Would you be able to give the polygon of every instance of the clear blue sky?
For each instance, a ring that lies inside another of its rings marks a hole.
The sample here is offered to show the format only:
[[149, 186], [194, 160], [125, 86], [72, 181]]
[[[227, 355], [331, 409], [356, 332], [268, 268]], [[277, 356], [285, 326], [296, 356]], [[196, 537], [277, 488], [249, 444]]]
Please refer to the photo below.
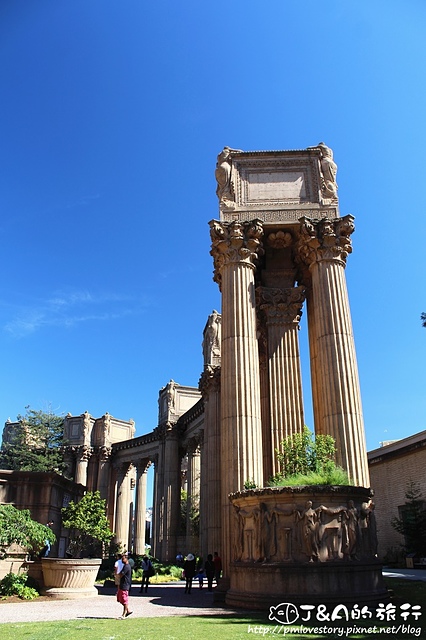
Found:
[[[1, 252], [0, 302], [0, 423], [24, 411], [25, 406], [98, 416], [107, 411], [118, 418], [134, 418], [139, 436], [156, 427], [158, 390], [170, 380], [196, 387], [202, 367], [201, 334], [209, 312], [221, 306], [217, 285], [213, 283], [208, 221], [218, 216], [214, 170], [217, 153], [226, 145], [246, 150], [306, 148], [324, 140], [333, 150], [337, 164], [341, 215], [353, 214], [357, 222], [347, 275], [359, 365], [368, 448], [376, 448], [382, 440], [401, 438], [426, 428], [424, 380], [426, 356], [426, 329], [421, 328], [420, 313], [426, 311], [425, 212], [426, 86], [426, 3], [422, 0], [329, 0], [326, 4], [315, 0], [240, 0], [205, 2], [194, 0], [1, 0], [0, 5], [0, 218]], [[309, 407], [308, 383], [304, 399]]]

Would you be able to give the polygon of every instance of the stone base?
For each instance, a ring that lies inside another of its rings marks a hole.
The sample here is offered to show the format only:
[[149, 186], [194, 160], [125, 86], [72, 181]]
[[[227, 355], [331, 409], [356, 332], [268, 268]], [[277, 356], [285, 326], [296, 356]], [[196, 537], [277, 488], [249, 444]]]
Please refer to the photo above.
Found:
[[98, 596], [98, 591], [95, 587], [83, 588], [70, 588], [52, 587], [50, 588], [45, 588], [41, 590], [41, 595], [51, 597], [52, 599], [63, 600], [69, 600]]
[[356, 604], [373, 606], [381, 602], [389, 602], [389, 595], [383, 580], [381, 562], [339, 562], [321, 563], [232, 563], [231, 568], [231, 586], [227, 593], [225, 602], [228, 606], [249, 609], [265, 610], [284, 602], [299, 604], [351, 605]]

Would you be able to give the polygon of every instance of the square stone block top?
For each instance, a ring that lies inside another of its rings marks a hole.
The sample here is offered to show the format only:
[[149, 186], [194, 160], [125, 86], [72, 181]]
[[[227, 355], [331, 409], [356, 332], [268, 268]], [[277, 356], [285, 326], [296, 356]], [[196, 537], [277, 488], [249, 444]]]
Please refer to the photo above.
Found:
[[336, 176], [337, 170], [332, 151], [322, 142], [315, 147], [310, 147], [304, 150], [274, 151], [243, 151], [226, 147], [218, 156], [215, 174], [217, 182], [217, 194], [219, 199], [220, 219], [224, 221], [259, 219], [266, 223], [293, 223], [304, 216], [316, 219], [339, 217]]

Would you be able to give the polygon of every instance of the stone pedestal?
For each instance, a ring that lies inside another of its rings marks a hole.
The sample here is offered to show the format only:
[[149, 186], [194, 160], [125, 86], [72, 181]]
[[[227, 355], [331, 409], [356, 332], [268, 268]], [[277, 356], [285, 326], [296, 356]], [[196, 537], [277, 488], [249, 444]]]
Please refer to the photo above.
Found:
[[243, 491], [230, 496], [234, 514], [230, 588], [227, 593], [226, 602], [229, 606], [246, 608], [265, 609], [283, 602], [313, 604], [370, 604], [389, 600], [383, 581], [380, 564], [376, 557], [377, 543], [373, 509], [369, 490], [361, 487], [340, 487], [316, 486], [312, 487], [285, 487]]

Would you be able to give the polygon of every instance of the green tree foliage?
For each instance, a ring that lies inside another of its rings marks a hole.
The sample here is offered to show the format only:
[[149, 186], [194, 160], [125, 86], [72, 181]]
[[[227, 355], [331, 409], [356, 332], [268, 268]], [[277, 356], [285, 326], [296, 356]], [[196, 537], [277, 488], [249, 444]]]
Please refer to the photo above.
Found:
[[63, 417], [56, 415], [50, 411], [33, 410], [27, 405], [25, 415], [18, 415], [17, 420], [19, 424], [11, 435], [10, 440], [4, 444], [0, 452], [0, 468], [21, 471], [50, 472], [54, 471], [60, 473], [64, 470], [65, 466], [61, 449], [63, 440]]
[[404, 536], [404, 544], [402, 545], [407, 553], [414, 553], [420, 557], [426, 557], [426, 505], [418, 482], [411, 481], [407, 485], [405, 496], [405, 504], [401, 509], [401, 517], [391, 519], [391, 525], [396, 531]]
[[281, 470], [271, 480], [272, 485], [282, 485], [285, 481], [294, 479], [301, 484], [348, 484], [348, 478], [346, 472], [335, 464], [335, 454], [336, 450], [334, 438], [329, 435], [318, 434], [315, 438], [309, 429], [305, 426], [302, 432], [292, 434], [281, 442], [281, 450], [276, 449], [277, 460]]
[[21, 510], [17, 509], [11, 505], [0, 505], [0, 546], [3, 547], [3, 556], [5, 552], [4, 549], [15, 543], [19, 544], [29, 552], [38, 553], [45, 545], [47, 539], [52, 545], [56, 539], [55, 535], [50, 528], [33, 520], [29, 510]]
[[108, 520], [106, 516], [106, 501], [101, 498], [99, 491], [94, 492], [87, 492], [81, 500], [76, 503], [71, 501], [67, 507], [62, 509], [63, 527], [73, 530], [75, 534], [72, 539], [68, 552], [75, 558], [86, 556], [103, 556], [105, 545], [109, 543], [114, 534], [110, 529]]
[[424, 327], [426, 327], [426, 314], [424, 311], [421, 315], [422, 325]]
[[36, 589], [27, 584], [28, 578], [28, 574], [20, 574], [8, 573], [0, 582], [0, 594], [6, 597], [15, 595], [24, 600], [31, 600], [39, 596], [39, 594]]
[[198, 495], [191, 498], [190, 505], [188, 505], [188, 494], [186, 490], [181, 489], [180, 516], [180, 532], [183, 536], [186, 532], [186, 527], [188, 506], [190, 510], [189, 514], [190, 522], [191, 534], [195, 536], [199, 535], [200, 522], [199, 499]]

